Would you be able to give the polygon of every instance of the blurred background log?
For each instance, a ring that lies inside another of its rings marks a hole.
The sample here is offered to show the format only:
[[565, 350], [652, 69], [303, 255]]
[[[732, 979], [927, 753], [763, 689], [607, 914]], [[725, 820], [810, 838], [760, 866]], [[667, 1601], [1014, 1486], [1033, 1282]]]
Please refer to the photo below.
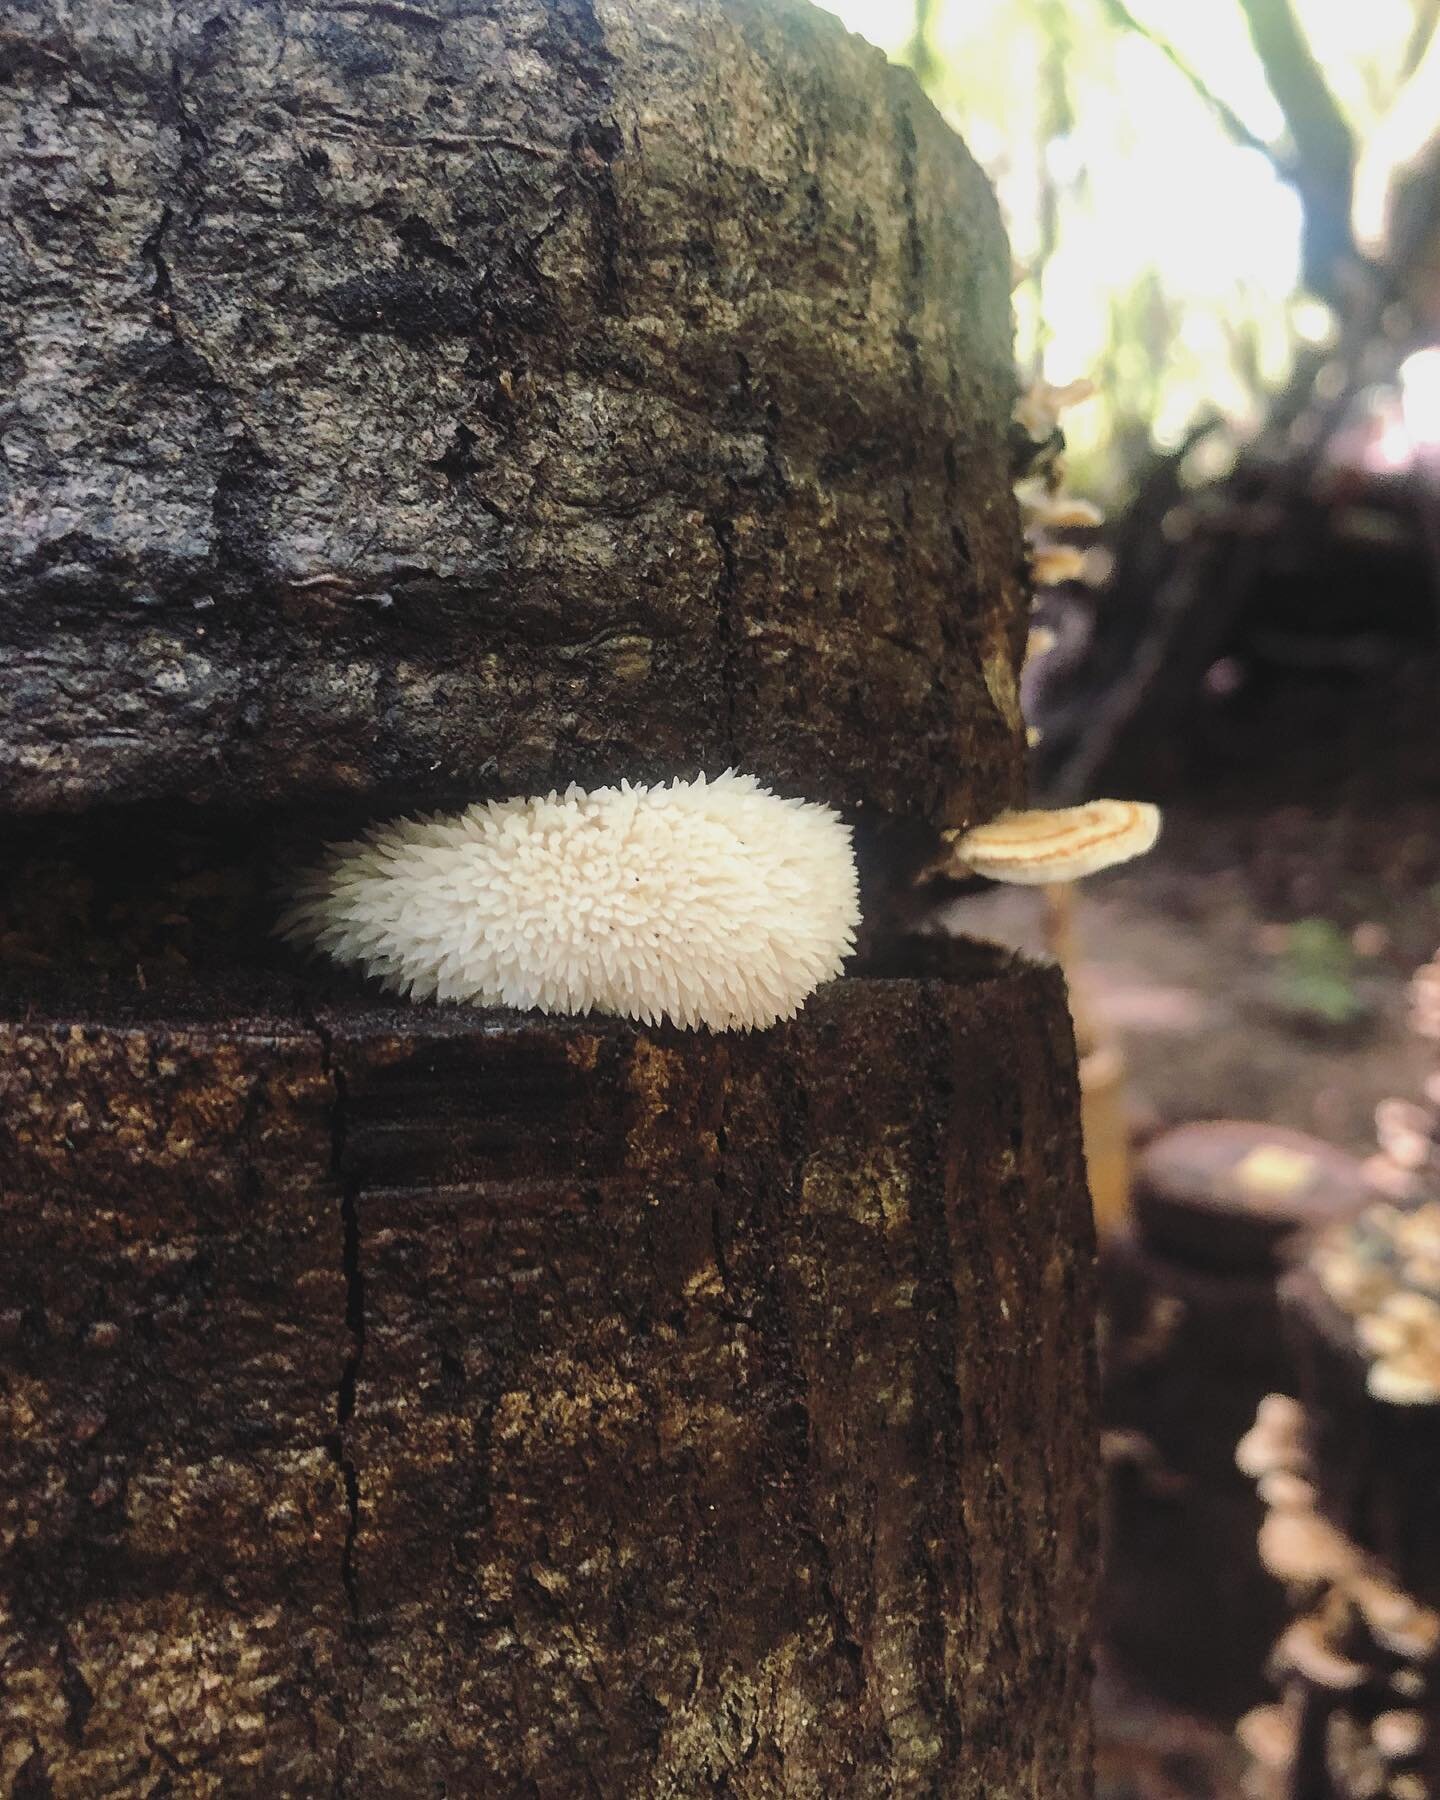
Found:
[[1265, 1394], [1290, 1387], [1291, 1375], [1277, 1289], [1294, 1238], [1359, 1212], [1367, 1197], [1360, 1161], [1305, 1134], [1241, 1121], [1205, 1121], [1162, 1132], [1137, 1159], [1133, 1229], [1105, 1239], [1100, 1268], [1105, 1315], [1102, 1403], [1106, 1472], [1106, 1563], [1098, 1638], [1120, 1674], [1138, 1691], [1227, 1727], [1267, 1695], [1264, 1667], [1285, 1615], [1283, 1594], [1262, 1569], [1255, 1542], [1263, 1511], [1251, 1478], [1235, 1467], [1235, 1448]]

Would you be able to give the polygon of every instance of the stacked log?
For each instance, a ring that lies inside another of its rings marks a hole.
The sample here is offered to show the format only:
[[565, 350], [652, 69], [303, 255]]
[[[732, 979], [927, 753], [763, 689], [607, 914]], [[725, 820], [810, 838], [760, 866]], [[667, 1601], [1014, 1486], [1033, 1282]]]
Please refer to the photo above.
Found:
[[[2, 1145], [0, 1786], [14, 1794], [955, 1796], [1055, 1800], [1087, 1791], [1086, 1643], [1093, 1544], [1090, 1242], [1069, 1027], [1057, 978], [980, 950], [901, 943], [891, 917], [939, 833], [1015, 803], [1025, 754], [1014, 686], [1025, 630], [1021, 548], [1010, 485], [1008, 256], [988, 185], [910, 80], [799, 0], [660, 0], [154, 9], [23, 0], [6, 21], [7, 464], [17, 491], [0, 557], [0, 776]], [[661, 778], [730, 764], [844, 811], [857, 828], [869, 926], [865, 958], [790, 1023], [755, 1036], [395, 1003], [281, 952], [270, 934], [285, 868], [365, 820], [564, 785]]]
[[1346, 1217], [1362, 1207], [1366, 1192], [1358, 1161], [1305, 1134], [1243, 1121], [1210, 1121], [1176, 1127], [1153, 1140], [1137, 1161], [1133, 1228], [1105, 1239], [1101, 1263], [1106, 1325], [1103, 1399], [1106, 1463], [1105, 1571], [1099, 1635], [1114, 1664], [1137, 1692], [1228, 1727], [1263, 1696], [1265, 1659], [1283, 1618], [1282, 1598], [1260, 1568], [1254, 1545], [1261, 1515], [1251, 1482], [1234, 1467], [1234, 1446], [1263, 1395], [1289, 1380], [1277, 1287], [1296, 1234]]

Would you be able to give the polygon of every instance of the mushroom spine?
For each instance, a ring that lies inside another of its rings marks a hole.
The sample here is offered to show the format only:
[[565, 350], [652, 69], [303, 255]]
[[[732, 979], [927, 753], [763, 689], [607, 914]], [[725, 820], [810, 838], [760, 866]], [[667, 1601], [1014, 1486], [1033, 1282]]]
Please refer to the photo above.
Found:
[[644, 1021], [726, 1029], [764, 1027], [794, 1014], [818, 984], [839, 974], [860, 920], [858, 881], [850, 829], [828, 806], [776, 796], [751, 776], [730, 771], [651, 787], [631, 784], [474, 804], [456, 816], [406, 819], [376, 827], [359, 840], [330, 847], [325, 860], [302, 876], [278, 928], [283, 936], [364, 969], [405, 996], [581, 1014], [596, 1011]]

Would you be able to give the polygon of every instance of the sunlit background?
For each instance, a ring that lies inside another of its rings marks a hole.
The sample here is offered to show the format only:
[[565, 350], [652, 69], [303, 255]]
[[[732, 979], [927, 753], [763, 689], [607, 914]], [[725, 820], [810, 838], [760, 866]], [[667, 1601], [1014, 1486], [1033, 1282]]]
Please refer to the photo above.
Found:
[[[1112, 497], [1147, 445], [1173, 447], [1206, 412], [1220, 411], [1243, 437], [1263, 416], [1265, 395], [1283, 383], [1299, 343], [1324, 343], [1334, 327], [1329, 308], [1300, 287], [1301, 207], [1266, 151], [1238, 140], [1245, 134], [1283, 154], [1285, 125], [1233, 0], [931, 0], [843, 0], [831, 10], [894, 59], [909, 64], [992, 177], [1008, 222], [1019, 280], [1014, 299], [1021, 371], [1062, 383], [1082, 374], [1094, 378], [1101, 393], [1066, 422], [1074, 469], [1092, 490]], [[1405, 120], [1387, 116], [1418, 54], [1414, 0], [1295, 0], [1313, 54], [1362, 147], [1356, 206], [1373, 210], [1369, 164], [1405, 153]]]
[[[841, 19], [913, 72], [992, 178], [1011, 234], [1020, 401], [1012, 443], [1037, 605], [1020, 692], [1030, 732], [1032, 805], [1119, 795], [1164, 802], [1164, 830], [1152, 855], [1034, 903], [1022, 889], [960, 889], [943, 918], [948, 929], [1057, 959], [1068, 977], [1079, 1060], [1082, 1129], [1100, 1242], [1103, 1548], [1095, 1636], [1096, 1800], [1433, 1800], [1440, 1792], [1440, 973], [1440, 140], [1440, 0], [836, 0]], [[1344, 1582], [1360, 1566], [1382, 1575], [1388, 1605], [1423, 1622], [1403, 1670]], [[1284, 1251], [1253, 1259], [1250, 1235], [1300, 1169], [1334, 1198], [1294, 1186]], [[1424, 1259], [1394, 1260], [1390, 1243], [1424, 1243]]]

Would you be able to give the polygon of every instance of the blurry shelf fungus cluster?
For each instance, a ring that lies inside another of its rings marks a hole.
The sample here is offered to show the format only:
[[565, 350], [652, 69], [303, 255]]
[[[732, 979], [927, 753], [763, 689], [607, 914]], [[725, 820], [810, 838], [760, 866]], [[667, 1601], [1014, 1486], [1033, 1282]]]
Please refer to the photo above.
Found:
[[[1366, 1174], [1380, 1196], [1350, 1226], [1327, 1233], [1314, 1250], [1311, 1267], [1328, 1299], [1352, 1321], [1355, 1336], [1367, 1359], [1367, 1389], [1375, 1399], [1397, 1405], [1440, 1408], [1440, 1059], [1426, 1083], [1422, 1101], [1386, 1100], [1376, 1111], [1378, 1150], [1366, 1163]], [[1440, 957], [1423, 966], [1412, 982], [1411, 1022], [1418, 1037], [1440, 1046]]]
[[[1440, 1491], [1440, 1074], [1425, 1083], [1423, 1102], [1388, 1100], [1376, 1110], [1380, 1149], [1364, 1166], [1373, 1197], [1352, 1219], [1324, 1230], [1284, 1283], [1285, 1318], [1297, 1398], [1270, 1394], [1237, 1450], [1238, 1467], [1255, 1480], [1266, 1511], [1259, 1539], [1261, 1561], [1288, 1594], [1291, 1617], [1274, 1648], [1270, 1671], [1284, 1698], [1246, 1715], [1239, 1734], [1252, 1759], [1252, 1790], [1258, 1800], [1315, 1794], [1342, 1800], [1432, 1800], [1440, 1791], [1440, 1545], [1435, 1503]], [[1421, 969], [1412, 986], [1412, 1022], [1420, 1038], [1440, 1045], [1440, 961]]]
[[[935, 872], [950, 876], [980, 875], [993, 880], [1028, 885], [1066, 884], [1143, 854], [1153, 846], [1160, 829], [1159, 809], [1143, 802], [1096, 799], [1080, 806], [1012, 812], [969, 830], [946, 833], [949, 854]], [[1016, 403], [1014, 457], [1021, 476], [1015, 483], [1031, 580], [1037, 592], [1069, 583], [1087, 583], [1097, 576], [1103, 552], [1079, 547], [1063, 534], [1095, 532], [1104, 516], [1092, 503], [1065, 491], [1064, 442], [1059, 420], [1063, 410], [1092, 396], [1093, 384], [1083, 379], [1059, 387], [1039, 379]], [[1024, 665], [1028, 669], [1054, 650], [1057, 639], [1045, 623], [1031, 622]], [[1028, 735], [1033, 746], [1038, 734], [1032, 726]]]
[[1291, 1800], [1292, 1796], [1324, 1796], [1328, 1800], [1427, 1800], [1434, 1795], [1434, 1693], [1440, 1665], [1440, 1612], [1411, 1593], [1388, 1559], [1369, 1550], [1332, 1520], [1337, 1505], [1311, 1412], [1289, 1397], [1272, 1393], [1261, 1402], [1254, 1425], [1237, 1447], [1236, 1464], [1255, 1481], [1265, 1513], [1258, 1540], [1262, 1565], [1287, 1593], [1291, 1615], [1273, 1648], [1269, 1672], [1283, 1697], [1253, 1710], [1240, 1721], [1237, 1734], [1251, 1761], [1246, 1790], [1252, 1800]]

